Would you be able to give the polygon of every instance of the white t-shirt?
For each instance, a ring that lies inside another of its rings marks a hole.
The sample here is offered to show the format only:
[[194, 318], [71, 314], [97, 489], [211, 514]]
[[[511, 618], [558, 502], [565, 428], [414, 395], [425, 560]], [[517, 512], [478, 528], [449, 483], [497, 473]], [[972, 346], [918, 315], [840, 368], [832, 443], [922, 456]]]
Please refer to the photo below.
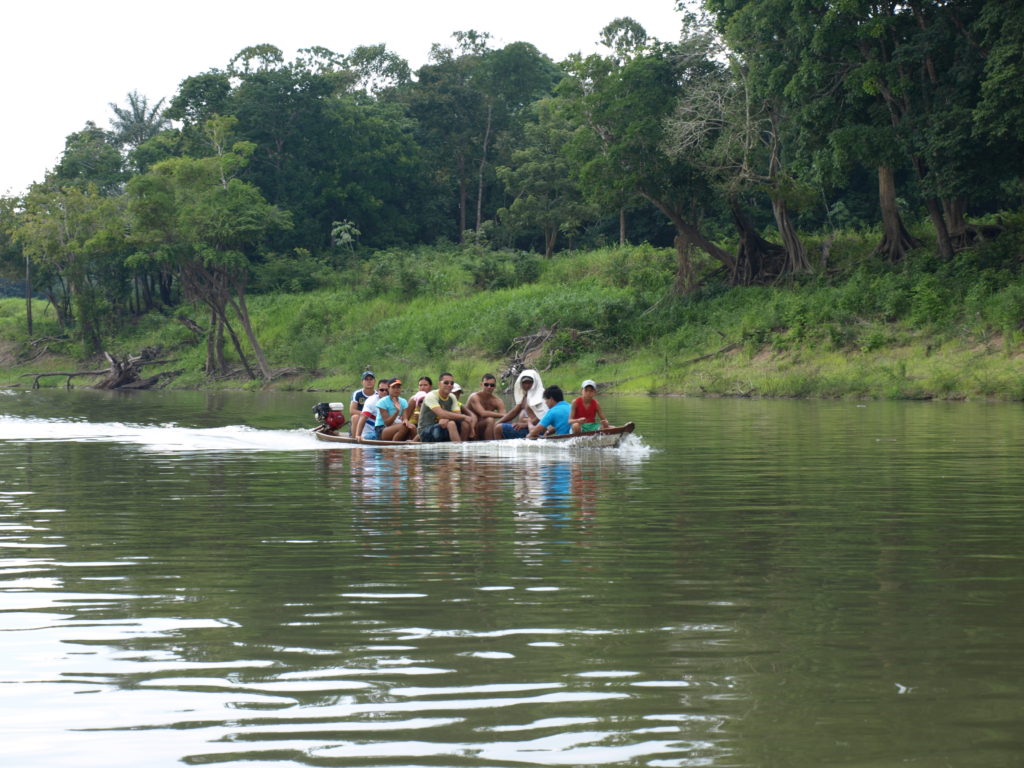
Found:
[[364, 414], [368, 414], [362, 433], [363, 439], [376, 439], [375, 425], [378, 411], [377, 404], [380, 399], [380, 394], [375, 392], [364, 401], [362, 411]]

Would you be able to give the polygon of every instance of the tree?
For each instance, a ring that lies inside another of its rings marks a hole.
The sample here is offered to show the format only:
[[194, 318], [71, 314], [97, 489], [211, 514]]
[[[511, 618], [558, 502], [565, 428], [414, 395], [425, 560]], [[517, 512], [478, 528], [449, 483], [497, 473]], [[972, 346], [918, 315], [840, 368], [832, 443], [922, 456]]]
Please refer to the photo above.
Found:
[[734, 257], [711, 241], [701, 230], [702, 202], [713, 197], [708, 177], [698, 167], [681, 156], [669, 156], [664, 150], [666, 120], [671, 114], [680, 90], [718, 66], [715, 62], [690, 60], [677, 56], [674, 47], [653, 40], [623, 63], [612, 57], [572, 57], [568, 62], [570, 77], [560, 86], [560, 94], [569, 101], [574, 117], [590, 129], [576, 135], [569, 149], [586, 196], [599, 205], [620, 201], [630, 194], [638, 195], [661, 212], [674, 227], [677, 254], [676, 291], [691, 290], [695, 284], [690, 249], [696, 245], [735, 273]]
[[102, 195], [94, 185], [83, 190], [76, 186], [59, 187], [45, 184], [35, 184], [26, 196], [15, 234], [27, 256], [53, 280], [43, 288], [55, 309], [61, 325], [73, 330], [88, 357], [102, 351], [102, 328], [116, 310], [111, 298], [123, 289], [124, 223], [121, 199]]
[[[1007, 174], [992, 149], [994, 133], [978, 130], [978, 115], [985, 114], [984, 83], [989, 81], [985, 73], [1014, 71], [999, 65], [989, 69], [987, 42], [1021, 40], [1019, 16], [1000, 0], [911, 0], [907, 2], [856, 0], [837, 4], [819, 0], [707, 0], [730, 44], [745, 57], [761, 82], [774, 93], [784, 95], [787, 114], [791, 117], [805, 157], [816, 156], [819, 169], [839, 171], [853, 163], [877, 167], [883, 236], [877, 251], [891, 259], [899, 259], [918, 242], [906, 232], [897, 206], [897, 185], [903, 169], [910, 169], [931, 220], [941, 254], [948, 259], [968, 234], [964, 214], [970, 197], [985, 194], [993, 178]], [[981, 134], [989, 141], [974, 140]]]
[[89, 120], [83, 129], [67, 136], [61, 159], [50, 175], [50, 181], [63, 186], [74, 186], [84, 190], [94, 185], [102, 195], [114, 195], [121, 191], [124, 181], [123, 160], [119, 151], [117, 139], [113, 134], [98, 127]]
[[497, 168], [498, 176], [508, 192], [514, 196], [512, 203], [498, 212], [503, 223], [513, 228], [539, 228], [543, 234], [545, 257], [552, 256], [559, 232], [574, 232], [584, 220], [593, 217], [593, 208], [585, 203], [581, 192], [572, 175], [565, 149], [576, 127], [569, 122], [555, 99], [547, 98], [534, 103], [531, 108], [533, 119], [525, 124], [523, 148], [513, 151], [509, 165]]
[[488, 174], [492, 166], [495, 147], [507, 143], [525, 107], [537, 98], [550, 92], [559, 75], [553, 63], [528, 43], [513, 43], [496, 50], [488, 48], [489, 36], [471, 31], [454, 33], [459, 45], [459, 51], [434, 45], [430, 62], [417, 72], [417, 82], [410, 92], [410, 110], [420, 126], [421, 143], [435, 154], [438, 170], [456, 188], [459, 237], [469, 228], [469, 195], [474, 182], [476, 190], [474, 230], [478, 232], [484, 220]]
[[127, 107], [121, 107], [113, 103], [108, 104], [116, 116], [110, 120], [115, 140], [130, 152], [155, 136], [170, 125], [170, 120], [163, 115], [164, 98], [160, 99], [156, 104], [150, 107], [146, 96], [139, 94], [136, 90], [127, 94]]
[[[740, 242], [734, 281], [748, 282], [789, 272], [810, 271], [806, 251], [789, 214], [789, 200], [796, 185], [791, 175], [784, 171], [781, 132], [781, 117], [775, 102], [758, 95], [748, 69], [733, 57], [729, 57], [729, 67], [708, 70], [701, 80], [691, 82], [679, 97], [675, 112], [666, 122], [666, 151], [672, 156], [686, 157], [713, 178], [731, 207]], [[782, 247], [767, 241], [758, 233], [744, 207], [743, 199], [748, 196], [759, 197], [765, 194], [769, 197], [777, 228], [783, 241]], [[680, 42], [680, 55], [706, 60], [717, 60], [721, 52], [709, 31], [699, 31]]]
[[219, 364], [220, 329], [227, 329], [241, 361], [251, 377], [255, 377], [229, 319], [228, 308], [233, 310], [249, 341], [261, 376], [267, 380], [273, 375], [252, 326], [246, 302], [246, 291], [253, 261], [257, 258], [260, 246], [270, 231], [291, 225], [289, 216], [264, 200], [257, 187], [236, 177], [254, 151], [252, 143], [230, 143], [235, 118], [213, 118], [207, 125], [207, 135], [215, 154], [206, 158], [172, 158], [157, 164], [149, 173], [133, 178], [128, 187], [129, 209], [133, 219], [135, 241], [143, 253], [138, 258], [171, 261], [178, 270], [189, 297], [205, 302], [210, 309], [213, 328], [208, 339], [207, 371]]
[[0, 277], [16, 281], [23, 276], [26, 301], [26, 320], [27, 334], [31, 337], [33, 330], [32, 305], [32, 281], [31, 262], [16, 239], [16, 230], [18, 218], [22, 203], [19, 197], [0, 196]]
[[356, 47], [345, 59], [345, 66], [356, 75], [355, 88], [372, 97], [379, 97], [383, 92], [405, 86], [411, 82], [411, 70], [406, 60], [386, 49], [386, 44], [382, 43], [376, 45]]

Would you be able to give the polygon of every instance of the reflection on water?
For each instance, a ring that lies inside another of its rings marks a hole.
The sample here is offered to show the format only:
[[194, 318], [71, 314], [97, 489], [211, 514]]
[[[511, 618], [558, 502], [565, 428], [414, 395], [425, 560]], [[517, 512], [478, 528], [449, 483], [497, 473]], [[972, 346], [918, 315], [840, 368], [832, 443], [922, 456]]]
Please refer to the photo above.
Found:
[[22, 395], [0, 396], [0, 695], [5, 766], [295, 765], [644, 766], [1016, 765], [1024, 747], [1020, 736], [1024, 567], [1019, 460], [1024, 423], [1015, 409], [881, 405], [608, 399], [610, 413], [639, 422], [642, 435], [614, 450], [522, 443], [398, 451], [318, 444], [284, 417], [309, 411], [304, 398], [222, 397], [208, 404], [193, 393], [126, 400], [80, 393], [46, 394], [41, 401]]

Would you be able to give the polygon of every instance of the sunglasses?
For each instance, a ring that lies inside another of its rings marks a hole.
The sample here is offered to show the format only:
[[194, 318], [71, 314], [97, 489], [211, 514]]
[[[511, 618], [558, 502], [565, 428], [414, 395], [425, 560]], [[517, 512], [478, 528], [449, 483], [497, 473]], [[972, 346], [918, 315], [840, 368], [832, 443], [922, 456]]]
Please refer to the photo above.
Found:
[[497, 384], [493, 383], [485, 383], [482, 385], [486, 388], [495, 388]]
[[378, 388], [378, 391], [381, 392], [386, 392], [388, 391], [388, 387], [384, 386], [386, 387], [382, 387]]

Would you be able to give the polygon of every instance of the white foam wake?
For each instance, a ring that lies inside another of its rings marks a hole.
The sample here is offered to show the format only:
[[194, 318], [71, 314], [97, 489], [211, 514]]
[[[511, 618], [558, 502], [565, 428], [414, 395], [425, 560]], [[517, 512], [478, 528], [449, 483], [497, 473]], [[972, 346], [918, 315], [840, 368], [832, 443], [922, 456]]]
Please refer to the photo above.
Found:
[[116, 422], [100, 423], [59, 419], [43, 419], [0, 416], [0, 441], [25, 442], [106, 442], [136, 445], [142, 449], [157, 452], [222, 451], [290, 451], [317, 450], [327, 445], [317, 442], [311, 433], [304, 429], [288, 430], [267, 430], [238, 425], [213, 428], [188, 428], [173, 424], [147, 425]]

